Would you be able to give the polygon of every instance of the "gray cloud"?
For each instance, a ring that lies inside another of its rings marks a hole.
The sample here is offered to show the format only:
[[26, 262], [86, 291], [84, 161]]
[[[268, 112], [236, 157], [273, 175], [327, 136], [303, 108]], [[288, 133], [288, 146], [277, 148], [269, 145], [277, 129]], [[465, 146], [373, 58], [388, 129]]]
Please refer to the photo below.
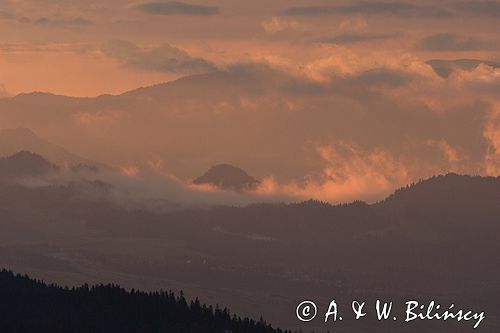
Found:
[[360, 73], [355, 79], [356, 83], [358, 83], [369, 86], [374, 86], [378, 87], [382, 86], [391, 87], [399, 87], [407, 83], [412, 79], [410, 75], [394, 70], [389, 69], [385, 68], [377, 68]]
[[36, 24], [43, 25], [50, 23], [50, 20], [49, 19], [45, 17], [42, 17], [37, 19], [32, 23]]
[[139, 47], [127, 41], [119, 40], [108, 43], [103, 49], [104, 53], [121, 61], [125, 66], [153, 71], [170, 73], [187, 74], [197, 74], [211, 72], [217, 70], [217, 66], [210, 62], [204, 59], [191, 56], [186, 52], [168, 44], [164, 44], [159, 47], [148, 49]]
[[210, 6], [188, 4], [186, 3], [173, 1], [169, 2], [149, 2], [138, 5], [136, 8], [144, 13], [160, 15], [182, 15], [205, 16], [210, 16], [218, 14], [218, 7]]
[[6, 11], [0, 10], [0, 19], [8, 20], [13, 19], [15, 19], [15, 15], [11, 13]]
[[457, 69], [468, 71], [472, 71], [476, 69], [479, 65], [483, 64], [495, 68], [500, 68], [500, 61], [497, 62], [493, 61], [474, 59], [461, 59], [451, 60], [436, 59], [432, 59], [425, 62], [430, 65], [437, 74], [444, 78], [448, 77]]
[[59, 19], [51, 20], [51, 21], [54, 25], [67, 26], [77, 27], [80, 26], [80, 27], [93, 25], [93, 22], [85, 18], [81, 17], [71, 17], [73, 18]]
[[333, 37], [320, 40], [321, 43], [342, 44], [348, 44], [369, 41], [380, 40], [384, 40], [398, 38], [400, 34], [392, 34], [386, 33], [388, 34], [378, 33], [358, 33], [354, 34], [341, 34]]
[[485, 16], [500, 17], [500, 2], [487, 0], [485, 1], [477, 0], [472, 1], [458, 1], [455, 5], [457, 9], [466, 12], [467, 14], [471, 14], [481, 16]]
[[[80, 27], [93, 25], [93, 22], [87, 19], [81, 17], [61, 18], [52, 19], [47, 17], [42, 17], [32, 21], [33, 24], [40, 25], [48, 25], [64, 27]], [[28, 24], [31, 21], [27, 21]]]
[[467, 51], [490, 50], [495, 50], [499, 48], [499, 44], [498, 41], [488, 40], [484, 40], [479, 38], [468, 36], [459, 35], [451, 33], [440, 33], [428, 36], [422, 39], [419, 44], [419, 48], [428, 51]]
[[433, 6], [418, 5], [402, 2], [356, 2], [358, 3], [334, 6], [314, 6], [292, 7], [285, 10], [285, 14], [297, 16], [315, 16], [341, 14], [382, 14], [380, 15], [386, 14], [407, 17], [421, 17], [444, 18], [448, 18], [453, 16], [452, 12], [444, 8]]
[[23, 16], [24, 17], [19, 17], [18, 20], [18, 22], [23, 23], [30, 23], [31, 21], [31, 19], [27, 17]]
[[47, 26], [70, 27], [81, 27], [93, 25], [93, 22], [83, 17], [60, 17], [50, 18], [45, 16], [34, 19], [24, 16], [16, 16], [16, 15], [6, 11], [0, 11], [0, 20], [16, 20], [20, 23], [27, 24], [43, 25]]

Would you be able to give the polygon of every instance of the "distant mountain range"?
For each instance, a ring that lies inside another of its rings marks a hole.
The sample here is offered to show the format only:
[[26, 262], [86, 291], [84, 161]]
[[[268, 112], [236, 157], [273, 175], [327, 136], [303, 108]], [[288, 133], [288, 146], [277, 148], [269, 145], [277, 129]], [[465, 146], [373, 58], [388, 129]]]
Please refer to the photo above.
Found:
[[193, 181], [193, 183], [198, 185], [205, 184], [209, 184], [221, 189], [238, 191], [253, 190], [260, 184], [260, 182], [246, 173], [245, 171], [240, 168], [227, 164], [219, 164], [212, 167], [204, 174]]
[[[137, 89], [116, 96], [106, 95], [90, 98], [79, 98], [60, 96], [47, 93], [30, 93], [0, 99], [0, 126], [12, 128], [22, 127], [29, 128], [47, 140], [85, 157], [112, 165], [121, 166], [161, 159], [169, 172], [186, 182], [200, 176], [200, 171], [220, 161], [227, 161], [251, 171], [256, 180], [273, 174], [279, 183], [300, 182], [306, 176], [314, 177], [325, 170], [325, 158], [318, 151], [318, 145], [322, 147], [342, 142], [355, 143], [360, 154], [386, 149], [392, 156], [399, 156], [409, 164], [418, 164], [411, 168], [412, 178], [427, 178], [436, 170], [449, 170], [450, 166], [441, 149], [430, 147], [429, 142], [445, 142], [468, 157], [471, 170], [480, 170], [487, 154], [488, 140], [482, 133], [489, 108], [482, 104], [481, 108], [464, 108], [460, 117], [455, 112], [437, 113], [422, 102], [410, 103], [406, 99], [390, 98], [385, 89], [374, 89], [379, 83], [405, 87], [412, 81], [404, 71], [386, 68], [360, 73], [355, 77], [348, 75], [321, 84], [263, 65], [248, 65], [208, 74], [187, 76], [174, 81]], [[443, 77], [460, 68], [473, 69], [481, 63], [497, 66], [494, 62], [470, 59], [460, 60], [434, 60], [428, 62]], [[24, 149], [39, 153], [57, 165], [69, 158], [54, 153], [54, 157], [36, 147]], [[425, 160], [417, 159], [407, 149], [409, 144], [417, 151], [425, 151]], [[349, 152], [340, 150], [339, 162], [349, 159]], [[457, 139], [453, 133], [455, 128], [460, 128], [461, 140]], [[401, 140], [391, 140], [402, 133], [409, 133]], [[0, 152], [6, 141], [0, 139]], [[21, 150], [8, 148], [8, 154]], [[377, 198], [366, 196], [365, 200], [381, 199]]]

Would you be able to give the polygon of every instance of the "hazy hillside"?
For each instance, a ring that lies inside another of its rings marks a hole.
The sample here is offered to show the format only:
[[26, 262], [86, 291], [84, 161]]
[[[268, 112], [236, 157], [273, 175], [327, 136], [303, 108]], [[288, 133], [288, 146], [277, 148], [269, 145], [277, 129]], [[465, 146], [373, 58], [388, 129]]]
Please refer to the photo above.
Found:
[[[500, 216], [500, 178], [463, 176], [450, 174], [425, 180], [397, 191], [384, 201], [372, 205], [360, 202], [336, 206], [316, 201], [309, 201], [295, 204], [256, 204], [243, 207], [220, 206], [159, 211], [124, 206], [110, 195], [108, 185], [89, 181], [29, 188], [13, 184], [0, 184], [0, 265], [64, 284], [110, 282], [117, 282], [125, 286], [150, 290], [163, 288], [182, 289], [190, 296], [198, 296], [206, 302], [226, 304], [238, 313], [256, 318], [263, 312], [272, 324], [287, 328], [299, 327], [291, 308], [302, 298], [314, 298], [326, 303], [331, 296], [348, 301], [352, 296], [372, 299], [382, 297], [400, 300], [409, 297], [434, 298], [486, 309], [490, 314], [487, 324], [491, 329], [500, 327], [495, 319], [500, 299], [499, 270], [496, 258], [499, 250]], [[338, 331], [356, 332], [346, 322]], [[444, 326], [442, 332], [457, 332], [456, 326]]]
[[26, 178], [33, 178], [42, 177], [58, 171], [59, 167], [51, 163], [41, 156], [27, 151], [21, 151], [11, 156], [5, 157], [0, 157], [0, 180], [12, 180]]
[[147, 293], [134, 290], [129, 292], [116, 285], [98, 285], [90, 287], [86, 285], [70, 289], [51, 285], [3, 270], [0, 274], [0, 310], [2, 314], [0, 318], [0, 331], [5, 332], [37, 332], [41, 333], [94, 332], [120, 332], [177, 333], [186, 332], [213, 333], [236, 332], [249, 333], [253, 332], [266, 333], [283, 332], [269, 326], [264, 322], [234, 316], [226, 309], [201, 304], [197, 299], [189, 302], [182, 296], [177, 296], [170, 292], [160, 291]]
[[0, 129], [0, 156], [4, 157], [12, 155], [20, 151], [29, 151], [41, 155], [51, 162], [59, 165], [74, 164], [91, 163], [90, 161], [75, 155], [63, 148], [54, 144], [48, 142], [36, 135], [34, 132], [27, 128], [17, 128], [13, 129]]

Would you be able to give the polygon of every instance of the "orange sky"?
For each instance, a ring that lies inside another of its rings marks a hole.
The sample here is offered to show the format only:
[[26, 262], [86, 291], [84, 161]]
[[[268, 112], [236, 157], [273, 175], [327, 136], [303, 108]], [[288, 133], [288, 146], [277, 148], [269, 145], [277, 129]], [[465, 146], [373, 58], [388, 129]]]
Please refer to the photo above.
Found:
[[[137, 46], [141, 54], [168, 44], [187, 52], [186, 57], [202, 59], [220, 67], [243, 61], [267, 61], [285, 63], [293, 67], [299, 67], [326, 57], [330, 51], [328, 45], [340, 45], [357, 54], [380, 50], [409, 53], [425, 60], [433, 58], [477, 58], [495, 60], [499, 58], [500, 38], [496, 32], [500, 30], [498, 3], [489, 1], [425, 1], [419, 2], [399, 1], [387, 3], [374, 1], [364, 3], [353, 1], [254, 1], [247, 3], [220, 0], [183, 3], [160, 1], [139, 2], [118, 0], [92, 1], [5, 0], [0, 3], [0, 84], [11, 94], [33, 91], [48, 91], [59, 94], [78, 96], [94, 96], [105, 93], [117, 94], [136, 87], [154, 84], [205, 70], [172, 69], [161, 64], [179, 56], [160, 52], [134, 65], [130, 65], [130, 54], [121, 56], [109, 51], [108, 45], [117, 40], [127, 41]], [[440, 48], [432, 44], [433, 39], [443, 38]], [[427, 37], [430, 41], [427, 46], [422, 46]]]

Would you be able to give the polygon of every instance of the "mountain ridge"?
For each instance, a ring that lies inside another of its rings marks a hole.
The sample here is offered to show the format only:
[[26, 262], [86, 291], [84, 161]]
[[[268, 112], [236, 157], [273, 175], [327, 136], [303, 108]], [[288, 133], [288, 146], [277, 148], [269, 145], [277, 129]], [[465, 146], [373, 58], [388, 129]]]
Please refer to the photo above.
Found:
[[20, 128], [14, 128], [0, 129], [0, 156], [9, 156], [21, 151], [27, 151], [41, 155], [52, 163], [60, 166], [69, 165], [94, 165], [98, 164], [72, 153], [60, 146], [49, 142], [41, 138], [30, 129], [28, 128], [18, 127]]

